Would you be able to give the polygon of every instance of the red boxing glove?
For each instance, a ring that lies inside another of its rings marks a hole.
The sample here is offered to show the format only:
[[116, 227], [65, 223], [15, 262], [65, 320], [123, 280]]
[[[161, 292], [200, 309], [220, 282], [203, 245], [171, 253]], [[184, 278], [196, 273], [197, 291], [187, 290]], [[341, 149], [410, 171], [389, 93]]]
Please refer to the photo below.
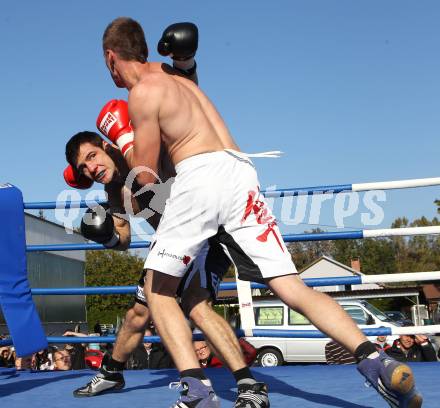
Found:
[[84, 175], [80, 174], [70, 165], [68, 165], [63, 172], [64, 178], [67, 184], [71, 187], [79, 189], [86, 189], [90, 188], [93, 184], [93, 180], [90, 179]]
[[118, 146], [124, 156], [133, 146], [134, 134], [130, 122], [128, 111], [128, 103], [123, 100], [115, 100], [115, 99], [108, 102], [102, 109], [97, 118], [96, 124], [99, 131], [105, 136]]

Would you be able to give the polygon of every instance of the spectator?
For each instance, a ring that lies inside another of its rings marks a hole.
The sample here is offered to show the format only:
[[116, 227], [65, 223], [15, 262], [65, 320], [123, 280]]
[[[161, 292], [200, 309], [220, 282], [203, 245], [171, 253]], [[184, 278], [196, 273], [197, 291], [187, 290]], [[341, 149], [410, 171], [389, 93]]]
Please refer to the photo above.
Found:
[[0, 366], [4, 367], [7, 366], [6, 363], [8, 359], [9, 355], [9, 348], [7, 347], [1, 347], [0, 350]]
[[37, 370], [53, 370], [52, 354], [51, 354], [47, 348], [36, 353], [34, 359], [34, 368]]
[[32, 367], [33, 355], [29, 355], [31, 356], [21, 357], [17, 357], [15, 360], [15, 368], [18, 370], [24, 370], [31, 369]]
[[335, 365], [339, 364], [344, 365], [352, 364], [356, 363], [354, 356], [338, 343], [334, 341], [329, 341], [325, 346], [325, 353], [326, 363], [330, 365]]
[[15, 365], [15, 355], [14, 348], [12, 347], [6, 346], [4, 347], [0, 347], [0, 366], [7, 367], [14, 367]]
[[[74, 343], [72, 344], [66, 344], [65, 349], [69, 352], [71, 361], [71, 369], [75, 370], [86, 369], [85, 356], [85, 344]], [[87, 337], [87, 335], [83, 333], [78, 332], [66, 331], [62, 336], [73, 337]]]
[[[214, 357], [214, 356], [209, 347], [205, 341], [194, 341], [193, 346], [201, 367], [203, 367], [203, 368], [208, 366], [213, 367], [221, 367], [223, 364], [220, 360], [216, 358], [212, 365], [210, 365], [211, 361]], [[215, 365], [213, 364], [217, 362], [217, 360], [219, 365]]]
[[[203, 341], [194, 341], [193, 343], [194, 349], [199, 360], [199, 362], [202, 368], [207, 367], [222, 367], [224, 364], [211, 350], [207, 342]], [[241, 347], [245, 361], [248, 366], [251, 366], [255, 360], [257, 354], [257, 350], [248, 342], [244, 338], [240, 338], [239, 343]]]
[[402, 362], [424, 362], [437, 361], [435, 350], [426, 335], [400, 335], [399, 339], [395, 340], [391, 348], [387, 349], [386, 353], [393, 358]]
[[381, 350], [385, 351], [391, 347], [392, 346], [388, 343], [387, 342], [387, 336], [377, 336], [376, 340], [373, 342], [376, 346], [379, 352]]
[[[126, 364], [127, 369], [154, 369], [171, 368], [173, 365], [171, 358], [161, 343], [154, 343], [146, 342], [139, 345], [131, 355]], [[148, 337], [154, 335], [150, 329], [147, 329], [144, 335]]]
[[53, 355], [54, 370], [64, 371], [67, 370], [71, 370], [72, 368], [70, 354], [67, 350], [63, 349], [59, 350], [56, 350]]

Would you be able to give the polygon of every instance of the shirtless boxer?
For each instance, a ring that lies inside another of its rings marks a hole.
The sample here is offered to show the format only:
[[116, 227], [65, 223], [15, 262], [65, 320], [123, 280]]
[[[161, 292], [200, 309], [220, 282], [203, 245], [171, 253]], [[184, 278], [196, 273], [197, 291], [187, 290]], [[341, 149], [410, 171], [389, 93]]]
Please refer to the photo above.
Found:
[[[153, 196], [149, 191], [133, 197], [141, 187], [135, 182], [130, 189], [126, 184], [129, 169], [120, 151], [93, 132], [80, 132], [71, 138], [66, 146], [66, 157], [69, 163], [64, 174], [69, 185], [76, 188], [88, 188], [96, 181], [105, 185], [109, 207], [107, 211], [90, 209], [86, 212], [81, 228], [83, 235], [90, 240], [102, 243], [111, 249], [124, 250], [130, 245], [130, 226], [127, 217], [121, 215], [125, 213], [125, 199], [129, 196], [130, 203], [129, 207], [137, 214], [152, 214], [147, 219], [153, 228], [157, 227], [169, 192], [161, 191], [162, 202], [155, 206], [155, 211], [149, 211], [150, 200]], [[188, 268], [178, 293], [181, 298], [181, 305], [187, 316], [204, 332], [212, 332], [213, 346], [232, 371], [240, 390], [235, 406], [244, 406], [246, 402], [253, 407], [270, 407], [264, 385], [256, 382], [246, 364], [239, 344], [228, 323], [212, 310], [211, 302], [216, 300], [218, 285], [231, 263], [216, 241], [205, 246], [193, 264]], [[127, 312], [123, 325], [118, 333], [112, 356], [106, 356], [100, 369], [100, 373], [84, 386], [74, 391], [76, 397], [91, 396], [123, 388], [125, 383], [122, 371], [127, 360], [138, 344], [142, 342], [144, 332], [150, 320], [150, 315], [143, 290], [145, 271], [139, 281], [134, 306]], [[172, 41], [172, 46], [184, 48], [183, 52], [192, 54], [197, 47], [196, 28], [190, 24], [182, 23], [170, 26], [163, 32], [163, 38], [171, 36], [176, 39]], [[166, 188], [168, 178], [175, 176], [174, 168], [167, 156], [166, 152], [162, 150], [158, 175], [163, 183], [159, 187]], [[254, 384], [262, 389], [260, 393], [261, 405], [248, 400], [250, 395], [244, 391], [243, 384]], [[123, 101], [114, 101], [118, 109], [118, 114], [128, 119], [127, 103]], [[196, 70], [182, 72], [196, 81]], [[164, 66], [167, 72], [171, 73], [171, 67]], [[93, 223], [87, 222], [89, 217], [93, 217]], [[187, 40], [182, 44], [182, 38]]]
[[[358, 369], [392, 407], [420, 407], [423, 399], [414, 387], [414, 377], [410, 368], [376, 351], [354, 322], [333, 299], [304, 285], [300, 279], [272, 215], [261, 194], [255, 168], [247, 156], [239, 151], [220, 115], [204, 93], [192, 82], [182, 77], [166, 75], [158, 63], [146, 62], [148, 51], [141, 27], [133, 19], [117, 18], [106, 29], [103, 36], [103, 48], [105, 61], [116, 87], [125, 87], [129, 92], [129, 112], [135, 134], [124, 131], [124, 124], [108, 119], [113, 117], [111, 106], [106, 106], [98, 119], [100, 128], [122, 151], [130, 168], [144, 166], [150, 169], [137, 175], [137, 181], [142, 185], [155, 182], [153, 174], [157, 172], [161, 146], [165, 147], [176, 169], [177, 175], [145, 264], [147, 274], [144, 289], [155, 324], [175, 363], [181, 374], [181, 381], [193, 396], [192, 406], [211, 407], [208, 391], [203, 392], [203, 375], [196, 371], [198, 362], [191, 343], [191, 334], [174, 296], [187, 265], [181, 260], [194, 260], [208, 238], [216, 237], [234, 264], [241, 279], [263, 282], [290, 307], [305, 315], [315, 326], [353, 353], [358, 362]], [[173, 256], [162, 257], [163, 251]]]

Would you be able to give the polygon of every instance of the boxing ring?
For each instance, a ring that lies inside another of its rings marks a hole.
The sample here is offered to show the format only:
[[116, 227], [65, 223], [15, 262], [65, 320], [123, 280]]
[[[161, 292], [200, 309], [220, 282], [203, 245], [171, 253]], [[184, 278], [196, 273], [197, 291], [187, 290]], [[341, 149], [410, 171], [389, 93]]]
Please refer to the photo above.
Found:
[[[47, 343], [103, 343], [116, 341], [114, 336], [69, 338], [63, 337], [46, 337], [43, 331], [31, 295], [93, 295], [131, 294], [135, 292], [136, 286], [110, 287], [53, 288], [30, 288], [26, 278], [25, 252], [107, 249], [101, 244], [25, 245], [24, 233], [23, 209], [60, 209], [59, 203], [51, 202], [24, 203], [19, 189], [9, 185], [0, 185], [0, 210], [7, 218], [6, 233], [0, 238], [0, 301], [12, 338], [0, 341], [0, 345], [14, 345], [18, 356], [24, 356], [47, 347]], [[120, 407], [126, 405], [133, 407], [159, 407], [168, 406], [177, 399], [176, 391], [168, 388], [168, 384], [178, 380], [178, 373], [175, 369], [123, 371], [127, 387], [116, 393], [111, 393], [92, 398], [74, 399], [72, 391], [90, 380], [95, 372], [91, 370], [61, 371], [37, 371], [6, 369], [0, 368], [0, 402], [2, 407], [21, 408], [31, 404], [35, 407]], [[275, 367], [254, 367], [255, 377], [269, 385], [271, 407], [316, 407], [369, 408], [387, 406], [374, 390], [366, 388], [354, 365], [343, 366], [319, 364], [294, 365]], [[440, 178], [323, 186], [264, 191], [265, 197], [280, 197], [343, 192], [410, 188], [440, 185]], [[440, 234], [440, 226], [430, 227], [362, 230], [308, 234], [288, 234], [282, 236], [286, 242], [321, 240], [357, 239], [380, 237]], [[378, 283], [440, 280], [440, 271], [311, 279], [303, 280], [308, 286], [355, 285], [366, 283]], [[440, 372], [440, 363], [410, 363], [415, 374], [418, 388], [424, 396], [424, 407], [439, 407], [437, 378]], [[223, 406], [232, 406], [236, 396], [236, 385], [229, 371], [222, 368], [206, 369], [207, 376], [211, 379]], [[428, 334], [440, 333], [440, 325], [429, 326], [365, 329], [364, 333], [369, 336], [423, 333]], [[327, 337], [317, 330], [290, 331], [280, 330], [252, 330], [252, 336], [293, 337]], [[78, 201], [65, 203], [63, 208], [84, 208], [97, 202]], [[148, 248], [149, 242], [139, 241], [131, 244], [131, 248]], [[236, 289], [236, 283], [221, 283], [220, 290]], [[145, 337], [145, 341], [160, 342], [159, 336]], [[29, 337], [24, 336], [24, 328], [34, 334]], [[251, 288], [264, 288], [261, 284], [252, 283]], [[237, 335], [242, 336], [245, 332], [238, 330]]]
[[[128, 406], [132, 408], [164, 408], [170, 406], [177, 398], [176, 392], [168, 388], [169, 383], [178, 379], [177, 370], [142, 370], [124, 371], [126, 387], [117, 393], [105, 394], [91, 398], [75, 398], [71, 395], [73, 390], [89, 381], [96, 372], [89, 370], [52, 372], [48, 371], [32, 372], [22, 372], [0, 377], [0, 404], [6, 408], [50, 408], [88, 408], [119, 408]], [[258, 367], [252, 369], [258, 379], [267, 383], [269, 388], [271, 408], [289, 408], [293, 407], [310, 408], [334, 407], [339, 408], [375, 408], [388, 406], [373, 390], [364, 387], [362, 377], [358, 374], [355, 366], [298, 365], [262, 368]], [[418, 388], [424, 395], [424, 408], [438, 408], [438, 375], [440, 368], [440, 363], [412, 363], [411, 367], [415, 373]], [[206, 369], [206, 373], [213, 382], [215, 390], [221, 400], [221, 407], [231, 407], [236, 397], [236, 387], [232, 375], [224, 368]]]

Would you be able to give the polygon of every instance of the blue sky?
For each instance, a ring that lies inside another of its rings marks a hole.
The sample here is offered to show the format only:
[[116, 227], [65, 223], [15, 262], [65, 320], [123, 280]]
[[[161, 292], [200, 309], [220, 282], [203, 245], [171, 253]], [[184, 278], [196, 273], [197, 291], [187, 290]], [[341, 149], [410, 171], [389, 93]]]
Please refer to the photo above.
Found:
[[[192, 21], [199, 26], [200, 35], [198, 55], [200, 86], [216, 105], [243, 151], [250, 152], [279, 149], [286, 153], [279, 159], [256, 159], [262, 186], [290, 187], [382, 181], [439, 176], [440, 130], [440, 3], [433, 1], [287, 1], [170, 1], [164, 2], [128, 1], [124, 5], [119, 1], [34, 2], [18, 0], [3, 2], [0, 20], [0, 43], [2, 52], [1, 91], [2, 144], [0, 166], [0, 182], [10, 182], [22, 189], [25, 201], [54, 201], [65, 185], [61, 174], [65, 166], [64, 149], [68, 137], [81, 130], [94, 130], [96, 115], [107, 100], [126, 97], [126, 91], [115, 89], [103, 62], [101, 44], [102, 31], [113, 18], [123, 15], [135, 18], [143, 25], [150, 48], [150, 60], [167, 60], [157, 55], [156, 45], [164, 28], [173, 22]], [[439, 187], [386, 193], [383, 223], [374, 227], [387, 227], [396, 217], [406, 215], [411, 219], [424, 215], [432, 218], [435, 214], [434, 198], [440, 198]], [[325, 202], [319, 224], [334, 225], [333, 202]], [[347, 229], [361, 227], [362, 207], [344, 223]], [[316, 227], [302, 224], [294, 228], [282, 227], [283, 231], [300, 231]]]

